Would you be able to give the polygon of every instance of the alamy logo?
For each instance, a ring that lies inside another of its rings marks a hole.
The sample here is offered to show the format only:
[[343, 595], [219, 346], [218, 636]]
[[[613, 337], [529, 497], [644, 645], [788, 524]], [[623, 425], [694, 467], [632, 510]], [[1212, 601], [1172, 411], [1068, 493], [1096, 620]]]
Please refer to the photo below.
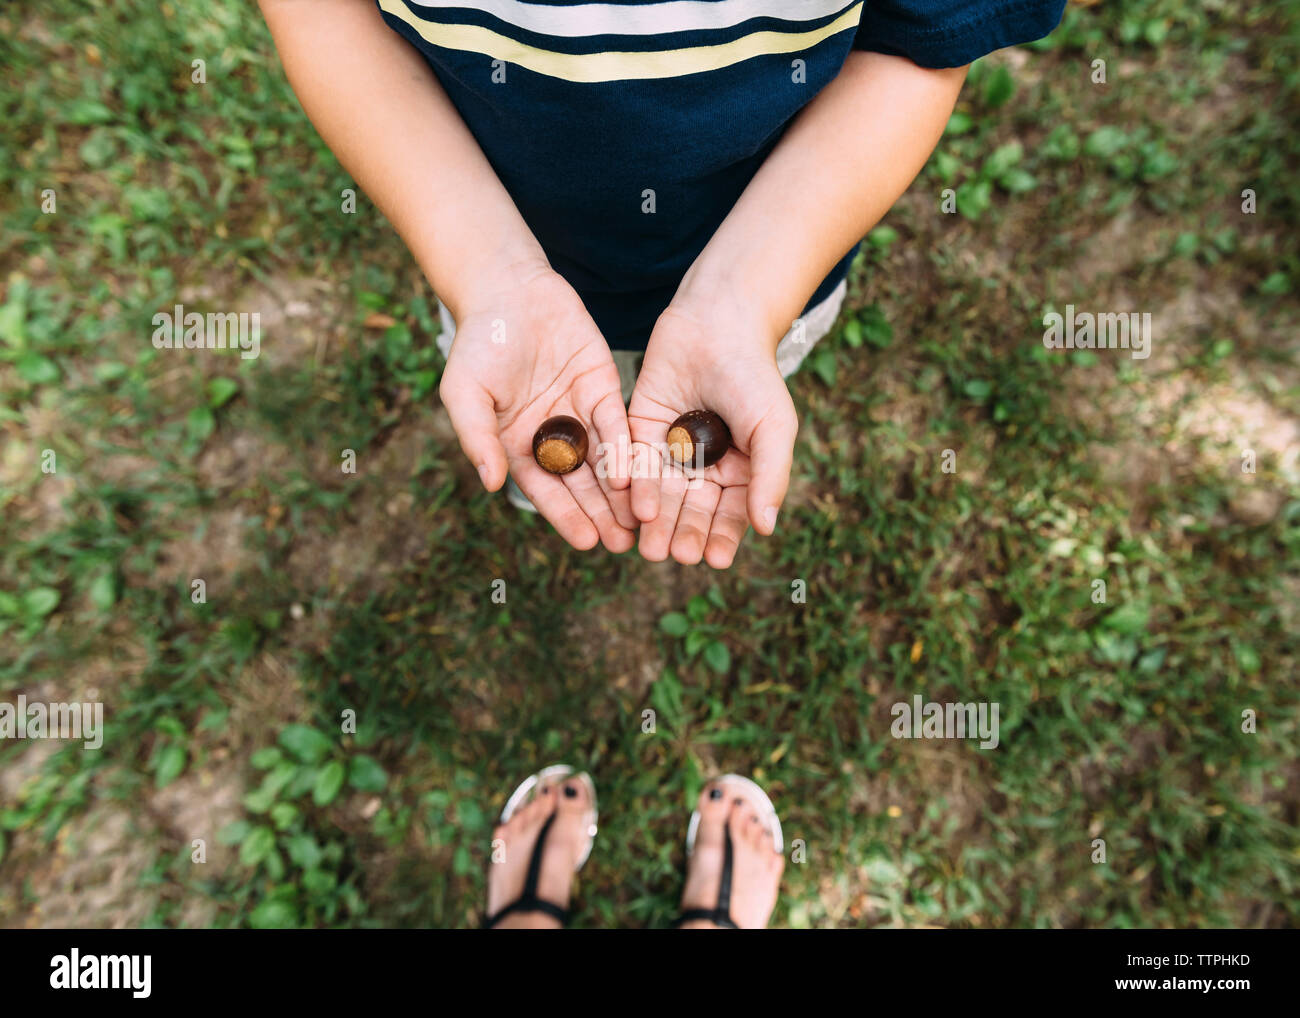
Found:
[[83, 955], [74, 947], [68, 955], [56, 955], [51, 960], [50, 986], [55, 989], [130, 989], [134, 998], [149, 998], [151, 991], [151, 955]]
[[895, 719], [891, 725], [891, 734], [897, 739], [954, 739], [979, 738], [981, 748], [996, 748], [999, 743], [999, 703], [925, 703], [919, 694], [913, 697], [913, 703], [899, 702], [892, 705], [891, 712]]
[[260, 312], [214, 313], [185, 312], [183, 305], [175, 305], [172, 312], [159, 312], [153, 316], [152, 323], [155, 327], [151, 342], [156, 349], [240, 349], [242, 359], [256, 359], [260, 353]]
[[53, 739], [84, 740], [84, 749], [98, 749], [103, 744], [103, 702], [81, 703], [29, 703], [24, 695], [19, 695], [16, 705], [0, 701], [0, 739]]
[[1108, 312], [1095, 314], [1088, 312], [1075, 313], [1075, 306], [1067, 303], [1064, 315], [1054, 311], [1044, 315], [1043, 346], [1048, 349], [1130, 349], [1132, 359], [1146, 360], [1150, 355], [1152, 336], [1151, 313], [1114, 313]]

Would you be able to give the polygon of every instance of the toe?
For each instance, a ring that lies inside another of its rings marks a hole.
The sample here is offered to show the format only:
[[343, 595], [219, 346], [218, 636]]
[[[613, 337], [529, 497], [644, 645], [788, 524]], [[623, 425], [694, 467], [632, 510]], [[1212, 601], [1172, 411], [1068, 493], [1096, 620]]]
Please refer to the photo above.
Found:
[[709, 782], [701, 792], [696, 807], [702, 822], [714, 826], [720, 826], [727, 814], [729, 807], [726, 797], [725, 789], [717, 782]]
[[561, 811], [568, 814], [585, 812], [591, 806], [589, 793], [584, 781], [576, 777], [571, 777], [563, 782], [557, 791], [558, 807]]
[[734, 843], [740, 841], [747, 841], [748, 819], [752, 814], [752, 810], [743, 799], [735, 798], [732, 802], [728, 815], [727, 826], [729, 832]]

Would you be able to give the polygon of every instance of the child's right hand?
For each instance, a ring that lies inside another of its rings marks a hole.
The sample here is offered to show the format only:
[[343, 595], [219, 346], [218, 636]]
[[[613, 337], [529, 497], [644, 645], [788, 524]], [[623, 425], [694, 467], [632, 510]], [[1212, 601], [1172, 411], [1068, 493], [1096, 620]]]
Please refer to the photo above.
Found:
[[[631, 511], [626, 467], [612, 477], [596, 476], [598, 447], [627, 448], [631, 439], [618, 374], [608, 346], [575, 291], [554, 271], [545, 267], [458, 312], [456, 334], [439, 392], [463, 449], [490, 492], [500, 489], [509, 473], [538, 510], [573, 547], [586, 551], [600, 541], [613, 553], [632, 548], [637, 522]], [[543, 421], [558, 414], [578, 418], [590, 431], [588, 463], [560, 477], [543, 471], [532, 458], [532, 438]], [[615, 456], [607, 461], [618, 469]]]

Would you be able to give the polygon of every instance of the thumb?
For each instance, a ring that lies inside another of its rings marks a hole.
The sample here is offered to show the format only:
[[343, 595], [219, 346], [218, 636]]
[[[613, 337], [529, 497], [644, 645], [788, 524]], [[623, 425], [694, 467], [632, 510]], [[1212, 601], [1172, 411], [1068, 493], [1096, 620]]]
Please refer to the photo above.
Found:
[[777, 514], [787, 493], [798, 426], [793, 406], [761, 420], [751, 435], [749, 454], [750, 462], [750, 475], [747, 506], [751, 524], [760, 534], [769, 535], [774, 531]]
[[497, 491], [505, 481], [508, 467], [505, 449], [499, 438], [499, 425], [495, 411], [495, 401], [490, 393], [477, 384], [440, 389], [440, 396], [446, 408], [462, 449], [478, 471], [483, 484], [488, 491]]

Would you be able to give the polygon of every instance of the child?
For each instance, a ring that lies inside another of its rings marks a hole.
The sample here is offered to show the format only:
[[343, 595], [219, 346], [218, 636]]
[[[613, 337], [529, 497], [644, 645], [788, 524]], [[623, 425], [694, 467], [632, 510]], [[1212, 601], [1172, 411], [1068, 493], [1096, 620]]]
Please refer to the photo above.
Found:
[[[463, 448], [490, 491], [511, 477], [571, 545], [625, 551], [637, 540], [645, 558], [729, 567], [747, 526], [771, 535], [788, 483], [798, 420], [777, 359], [788, 374], [834, 318], [855, 244], [888, 210], [927, 160], [949, 117], [970, 61], [997, 48], [1042, 37], [1058, 23], [1065, 0], [662, 0], [575, 4], [513, 0], [260, 0], [290, 81], [325, 142], [400, 232], [456, 325], [440, 393]], [[730, 425], [735, 447], [696, 484], [670, 472], [634, 470], [645, 458], [599, 453], [662, 446], [668, 426], [681, 412], [711, 408]], [[559, 413], [579, 418], [593, 435], [590, 462], [562, 478], [545, 473], [531, 458], [531, 438], [541, 421]], [[627, 409], [612, 351], [645, 351]]]

